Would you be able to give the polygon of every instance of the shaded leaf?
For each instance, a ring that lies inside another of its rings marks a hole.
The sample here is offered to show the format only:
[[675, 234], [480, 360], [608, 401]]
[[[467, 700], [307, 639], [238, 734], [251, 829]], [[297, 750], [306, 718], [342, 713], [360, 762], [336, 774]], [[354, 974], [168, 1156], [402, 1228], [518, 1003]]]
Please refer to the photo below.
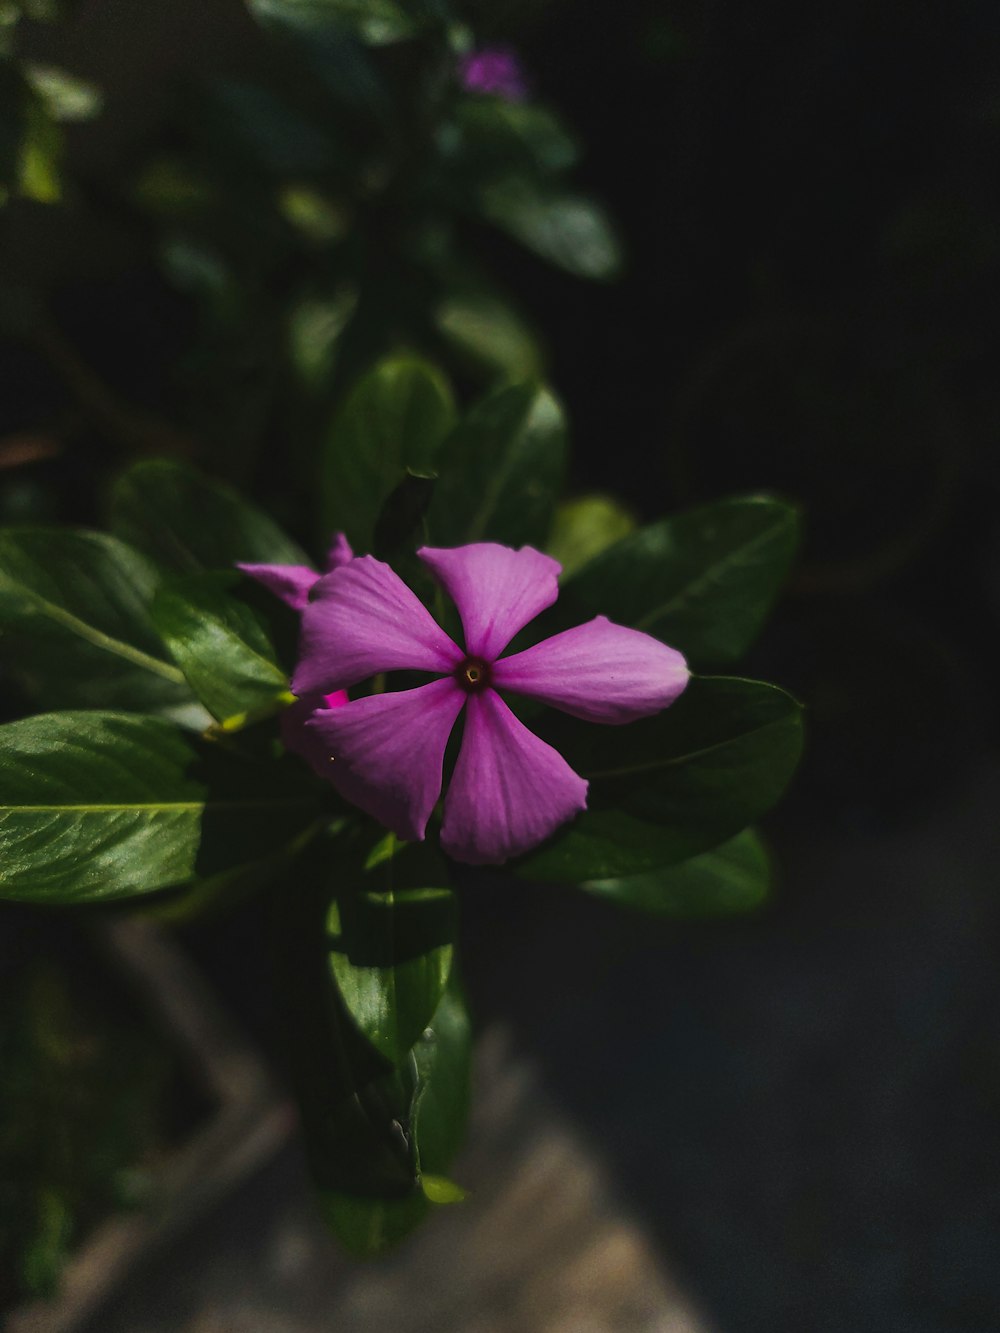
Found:
[[111, 525], [114, 532], [167, 568], [184, 573], [231, 568], [237, 562], [306, 564], [310, 562], [299, 546], [286, 536], [270, 517], [222, 483], [208, 478], [187, 465], [170, 460], [147, 460], [130, 467], [116, 482], [111, 495]]
[[798, 511], [789, 504], [763, 496], [725, 500], [639, 529], [596, 557], [563, 583], [556, 612], [560, 623], [573, 624], [600, 612], [619, 622], [646, 631], [682, 650], [696, 666], [730, 663], [740, 657], [756, 638], [785, 580], [799, 540], [800, 522]]
[[721, 916], [751, 911], [767, 901], [770, 885], [770, 865], [767, 853], [757, 834], [749, 829], [717, 847], [679, 864], [637, 875], [584, 882], [580, 886], [592, 894], [652, 914], [684, 919]]
[[324, 530], [343, 530], [357, 553], [365, 553], [373, 549], [376, 523], [386, 501], [410, 473], [425, 477], [436, 471], [439, 448], [454, 423], [454, 407], [450, 387], [438, 371], [427, 363], [414, 357], [394, 357], [381, 362], [355, 387], [334, 422], [323, 453], [321, 480]]
[[439, 463], [439, 476], [427, 518], [432, 543], [449, 546], [489, 539], [517, 547], [525, 543], [543, 546], [551, 524], [555, 500], [563, 485], [567, 456], [565, 424], [561, 407], [546, 389], [529, 384], [499, 389], [480, 402], [462, 421], [443, 447]]
[[621, 727], [584, 728], [567, 720], [546, 721], [544, 735], [590, 783], [587, 810], [511, 868], [528, 877], [578, 882], [637, 874], [688, 859], [733, 837], [777, 802], [796, 768], [802, 748], [802, 708], [791, 696], [773, 685], [732, 678], [694, 678], [678, 701], [659, 715]]

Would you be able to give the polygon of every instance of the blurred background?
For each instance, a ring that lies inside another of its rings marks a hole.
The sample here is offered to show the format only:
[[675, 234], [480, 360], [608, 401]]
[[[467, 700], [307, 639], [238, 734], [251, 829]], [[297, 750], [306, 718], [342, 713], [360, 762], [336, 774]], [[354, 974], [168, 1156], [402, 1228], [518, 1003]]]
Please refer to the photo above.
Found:
[[[491, 883], [463, 896], [466, 983], [482, 1037], [475, 1118], [463, 1178], [476, 1197], [436, 1217], [407, 1248], [367, 1268], [338, 1256], [312, 1213], [294, 1140], [283, 1140], [110, 1290], [86, 1327], [96, 1331], [381, 1329], [980, 1333], [1000, 1327], [1000, 1032], [996, 639], [999, 604], [1000, 21], [990, 5], [847, 0], [834, 8], [729, 1], [401, 3], [384, 0], [1, 0], [0, 26], [0, 521], [100, 523], [111, 474], [134, 456], [173, 454], [246, 488], [315, 548], [312, 463], [340, 394], [377, 355], [409, 347], [444, 365], [467, 402], [497, 379], [545, 376], [566, 406], [573, 433], [575, 492], [615, 492], [640, 521], [726, 494], [767, 489], [802, 503], [807, 535], [796, 575], [745, 672], [783, 683], [808, 704], [808, 753], [793, 791], [765, 826], [779, 872], [771, 900], [740, 916], [652, 923], [569, 891]], [[159, 1097], [178, 1055], [136, 1018], [105, 1040], [103, 1022], [133, 1011], [81, 950], [74, 921], [4, 908], [0, 1037], [10, 1106], [0, 1130], [0, 1297], [10, 1305], [48, 1290], [89, 1215], [142, 1198], [141, 1161], [162, 1154], [200, 1115], [194, 1093]], [[255, 914], [184, 928], [181, 947], [266, 1065], [279, 1042]], [[127, 1135], [92, 1110], [126, 1065]], [[3, 717], [18, 717], [29, 703], [5, 681]]]

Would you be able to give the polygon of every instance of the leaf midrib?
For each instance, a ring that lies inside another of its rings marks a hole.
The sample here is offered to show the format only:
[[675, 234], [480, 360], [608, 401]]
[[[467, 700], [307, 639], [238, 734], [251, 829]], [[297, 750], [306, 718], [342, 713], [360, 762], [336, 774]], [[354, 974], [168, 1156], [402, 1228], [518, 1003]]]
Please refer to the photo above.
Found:
[[621, 768], [601, 770], [581, 774], [590, 781], [601, 781], [618, 777], [628, 777], [643, 773], [686, 764], [705, 757], [715, 752], [759, 735], [775, 727], [783, 726], [797, 721], [797, 714], [790, 713], [706, 747], [670, 758], [653, 760]]
[[6, 576], [0, 575], [0, 583], [12, 590], [14, 594], [31, 603], [49, 618], [91, 644], [179, 685], [186, 684], [183, 673], [172, 665], [97, 629], [32, 589]]
[[687, 584], [664, 603], [652, 609], [635, 621], [633, 627], [637, 629], [647, 629], [663, 617], [678, 609], [713, 583], [730, 568], [774, 538], [788, 522], [787, 516], [783, 517], [761, 532], [755, 537], [710, 566], [698, 577]]

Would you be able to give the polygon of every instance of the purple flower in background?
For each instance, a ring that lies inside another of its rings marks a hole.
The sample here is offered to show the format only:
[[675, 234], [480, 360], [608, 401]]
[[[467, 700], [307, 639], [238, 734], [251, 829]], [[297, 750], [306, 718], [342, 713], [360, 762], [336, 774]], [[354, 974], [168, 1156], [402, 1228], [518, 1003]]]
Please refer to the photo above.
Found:
[[557, 599], [558, 562], [528, 546], [518, 550], [483, 542], [452, 549], [422, 548], [418, 553], [456, 604], [464, 627], [465, 650], [458, 647], [390, 567], [370, 555], [352, 560], [319, 579], [303, 614], [301, 660], [291, 683], [294, 692], [305, 697], [345, 688], [380, 672], [399, 670], [433, 671], [440, 679], [409, 690], [371, 695], [313, 715], [305, 729], [321, 740], [327, 761], [325, 776], [350, 800], [406, 840], [421, 840], [442, 787], [445, 746], [461, 711], [466, 710], [464, 734], [445, 802], [441, 845], [454, 859], [475, 864], [497, 864], [538, 844], [586, 806], [587, 785], [555, 750], [524, 727], [496, 691], [509, 690], [552, 705], [576, 717], [601, 723], [623, 723], [656, 713], [675, 700], [687, 685], [688, 673], [682, 654], [645, 634], [598, 617], [508, 657], [500, 656], [515, 634]]
[[509, 101], [521, 101], [527, 96], [528, 90], [522, 66], [514, 51], [509, 47], [497, 45], [485, 47], [467, 54], [460, 58], [458, 66], [459, 79], [463, 88], [470, 92], [494, 95]]
[[[305, 729], [305, 724], [315, 711], [340, 707], [348, 702], [347, 691], [342, 689], [329, 692], [319, 692], [299, 698], [281, 713], [279, 725], [282, 742], [286, 748], [304, 758], [324, 778], [329, 759], [325, 748], [314, 734]], [[238, 563], [236, 567], [254, 579], [295, 610], [303, 611], [308, 604], [310, 591], [324, 575], [306, 566]], [[336, 533], [324, 561], [327, 573], [353, 560], [353, 552], [344, 534]]]

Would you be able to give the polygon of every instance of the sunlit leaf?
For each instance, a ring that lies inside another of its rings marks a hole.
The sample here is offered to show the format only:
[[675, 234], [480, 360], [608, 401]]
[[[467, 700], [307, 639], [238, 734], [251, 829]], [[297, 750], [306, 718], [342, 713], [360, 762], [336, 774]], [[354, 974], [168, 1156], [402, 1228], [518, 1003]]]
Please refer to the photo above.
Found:
[[283, 766], [242, 765], [215, 747], [202, 745], [160, 720], [123, 713], [85, 711], [45, 714], [0, 726], [0, 896], [36, 902], [78, 902], [142, 894], [257, 859], [283, 845], [316, 817], [315, 797]]

